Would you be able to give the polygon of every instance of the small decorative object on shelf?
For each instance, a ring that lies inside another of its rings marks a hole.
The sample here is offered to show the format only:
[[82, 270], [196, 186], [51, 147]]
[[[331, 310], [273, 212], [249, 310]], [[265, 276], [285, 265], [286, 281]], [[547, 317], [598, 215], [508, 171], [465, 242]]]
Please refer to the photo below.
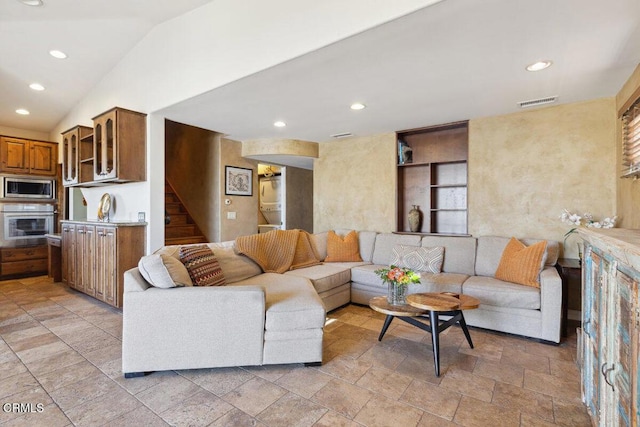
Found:
[[409, 269], [392, 265], [388, 268], [383, 268], [374, 271], [388, 286], [388, 292], [387, 299], [389, 304], [394, 305], [402, 305], [406, 304], [406, 296], [407, 288], [410, 283], [420, 283], [420, 275]]
[[421, 224], [422, 214], [420, 210], [418, 205], [413, 205], [412, 209], [408, 213], [408, 218], [409, 228], [411, 232], [417, 232], [421, 230]]
[[401, 140], [398, 140], [398, 164], [403, 164], [412, 163], [413, 159], [411, 147], [405, 142]]

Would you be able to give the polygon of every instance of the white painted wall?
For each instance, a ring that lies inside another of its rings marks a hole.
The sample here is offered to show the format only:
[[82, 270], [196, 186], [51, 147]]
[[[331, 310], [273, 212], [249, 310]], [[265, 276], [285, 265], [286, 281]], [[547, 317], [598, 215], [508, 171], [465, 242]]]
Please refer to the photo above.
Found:
[[116, 198], [117, 208], [114, 220], [136, 220], [138, 211], [148, 212], [147, 253], [160, 246], [163, 239], [164, 132], [159, 124], [165, 119], [151, 114], [174, 104], [322, 47], [440, 1], [436, 0], [397, 0], [393, 2], [362, 0], [341, 1], [337, 0], [274, 0], [267, 2], [260, 0], [216, 0], [156, 27], [120, 61], [117, 66], [52, 130], [49, 140], [61, 141], [61, 132], [78, 124], [92, 126], [91, 119], [104, 111], [117, 106], [150, 114], [147, 141], [147, 182], [84, 189], [83, 193], [87, 201], [89, 220], [96, 215], [97, 203], [103, 193], [108, 192]]

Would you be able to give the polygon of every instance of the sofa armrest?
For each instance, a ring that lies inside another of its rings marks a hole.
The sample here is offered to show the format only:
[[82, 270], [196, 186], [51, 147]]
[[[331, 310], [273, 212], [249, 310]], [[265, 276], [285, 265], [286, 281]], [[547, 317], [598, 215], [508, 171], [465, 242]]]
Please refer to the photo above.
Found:
[[[165, 289], [150, 287], [143, 291], [136, 289], [125, 291], [123, 299], [122, 367], [124, 373], [229, 366], [258, 365], [262, 363], [265, 315], [265, 292], [263, 286], [185, 287]], [[130, 272], [129, 279], [136, 279], [136, 271]]]
[[144, 279], [139, 270], [138, 267], [136, 267], [129, 270], [125, 271], [124, 276], [124, 292], [143, 291], [149, 288], [151, 285]]
[[562, 314], [562, 281], [555, 267], [546, 266], [540, 274], [540, 288], [542, 323], [542, 339], [555, 342], [560, 342]]

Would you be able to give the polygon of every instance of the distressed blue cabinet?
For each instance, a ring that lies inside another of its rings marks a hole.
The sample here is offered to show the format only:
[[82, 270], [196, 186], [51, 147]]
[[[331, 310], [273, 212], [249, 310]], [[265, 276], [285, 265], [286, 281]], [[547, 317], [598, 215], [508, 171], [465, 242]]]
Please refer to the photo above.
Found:
[[585, 257], [583, 267], [583, 290], [582, 329], [580, 338], [579, 355], [581, 362], [582, 396], [595, 425], [606, 426], [637, 426], [640, 422], [639, 412], [640, 384], [637, 373], [639, 336], [640, 306], [638, 299], [638, 283], [640, 279], [640, 248], [634, 244], [640, 241], [640, 231], [614, 229], [610, 230], [585, 230], [580, 232], [585, 242]]

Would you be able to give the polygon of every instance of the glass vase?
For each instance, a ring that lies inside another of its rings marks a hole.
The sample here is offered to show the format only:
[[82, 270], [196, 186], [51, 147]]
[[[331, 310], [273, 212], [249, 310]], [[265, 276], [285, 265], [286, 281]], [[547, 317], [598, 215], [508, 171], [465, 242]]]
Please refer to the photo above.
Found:
[[406, 304], [406, 296], [407, 286], [402, 286], [390, 282], [388, 285], [388, 292], [387, 299], [389, 304], [394, 305], [402, 305]]

